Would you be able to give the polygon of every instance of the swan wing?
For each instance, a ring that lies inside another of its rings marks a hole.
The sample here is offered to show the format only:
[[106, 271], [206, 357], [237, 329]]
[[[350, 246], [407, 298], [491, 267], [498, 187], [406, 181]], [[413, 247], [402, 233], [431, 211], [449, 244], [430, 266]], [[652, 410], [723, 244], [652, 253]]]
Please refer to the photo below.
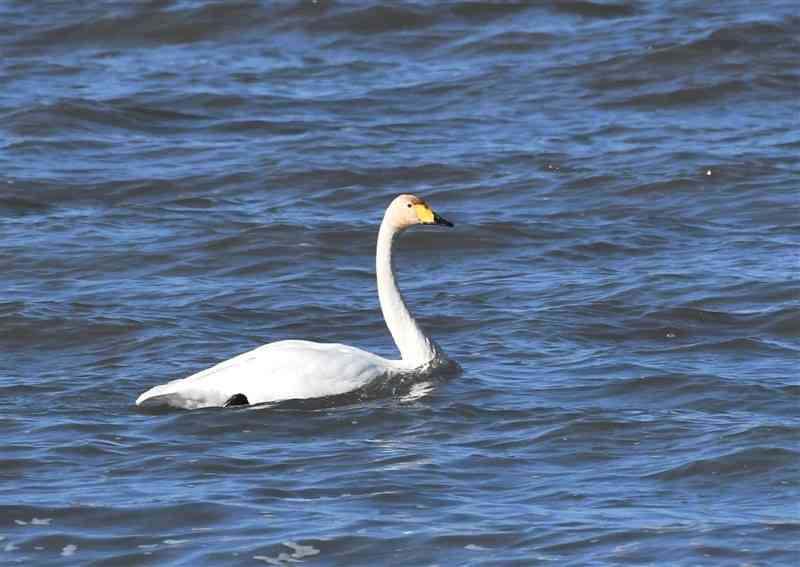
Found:
[[359, 388], [397, 368], [397, 363], [348, 345], [294, 340], [287, 340], [268, 344], [242, 354], [188, 377], [154, 387], [140, 395], [135, 403], [164, 404], [192, 409], [202, 407], [221, 406], [234, 394], [245, 394], [250, 404], [292, 399], [321, 397], [345, 393]]

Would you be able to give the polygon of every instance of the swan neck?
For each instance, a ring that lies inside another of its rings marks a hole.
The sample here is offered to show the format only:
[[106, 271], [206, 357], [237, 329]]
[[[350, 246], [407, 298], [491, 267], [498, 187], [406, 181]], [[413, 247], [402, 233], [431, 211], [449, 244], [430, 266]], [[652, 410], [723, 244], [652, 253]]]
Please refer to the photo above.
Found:
[[434, 359], [437, 353], [433, 342], [423, 331], [411, 315], [397, 286], [394, 274], [393, 249], [395, 242], [402, 232], [384, 218], [379, 231], [376, 255], [376, 270], [378, 294], [383, 317], [405, 364], [412, 368], [424, 365]]

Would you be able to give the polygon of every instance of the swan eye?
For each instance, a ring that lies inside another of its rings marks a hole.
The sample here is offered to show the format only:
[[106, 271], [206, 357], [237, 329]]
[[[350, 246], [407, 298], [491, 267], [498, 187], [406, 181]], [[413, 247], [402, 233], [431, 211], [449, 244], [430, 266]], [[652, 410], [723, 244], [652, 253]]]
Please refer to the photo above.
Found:
[[408, 208], [411, 208], [412, 206], [411, 202], [410, 204], [409, 202], [407, 205]]

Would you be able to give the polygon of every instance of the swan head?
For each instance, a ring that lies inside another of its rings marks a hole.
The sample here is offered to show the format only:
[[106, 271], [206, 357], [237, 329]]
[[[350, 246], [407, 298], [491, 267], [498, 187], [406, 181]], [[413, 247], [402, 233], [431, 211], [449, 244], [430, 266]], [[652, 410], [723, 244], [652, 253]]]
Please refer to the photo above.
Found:
[[403, 230], [411, 226], [420, 224], [427, 225], [441, 225], [451, 227], [455, 226], [451, 222], [442, 217], [432, 210], [428, 204], [422, 199], [414, 195], [408, 194], [402, 194], [395, 198], [391, 203], [387, 209], [385, 219], [391, 223], [396, 230]]

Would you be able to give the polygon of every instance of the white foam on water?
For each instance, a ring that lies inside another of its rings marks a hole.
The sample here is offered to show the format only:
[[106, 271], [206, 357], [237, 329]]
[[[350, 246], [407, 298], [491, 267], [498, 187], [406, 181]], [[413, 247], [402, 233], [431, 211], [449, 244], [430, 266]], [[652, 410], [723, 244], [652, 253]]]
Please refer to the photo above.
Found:
[[613, 548], [613, 555], [623, 555], [635, 550], [639, 547], [639, 542], [633, 542], [619, 545]]
[[413, 385], [410, 391], [406, 395], [402, 396], [401, 401], [406, 402], [413, 401], [424, 397], [433, 391], [434, 387], [432, 383], [428, 382], [421, 382]]
[[297, 559], [286, 553], [280, 553], [277, 557], [261, 556], [254, 556], [253, 558], [267, 563], [273, 565], [284, 565], [287, 563], [302, 563], [302, 560]]
[[320, 550], [309, 545], [304, 545], [298, 544], [292, 541], [288, 541], [283, 544], [293, 550], [292, 556], [295, 558], [299, 558], [316, 555], [320, 553]]
[[66, 557], [74, 555], [78, 548], [77, 545], [73, 544], [68, 544], [62, 548], [61, 555]]
[[320, 550], [312, 546], [299, 544], [293, 541], [287, 541], [282, 544], [291, 549], [293, 553], [282, 552], [275, 557], [261, 555], [253, 556], [253, 559], [265, 562], [272, 565], [284, 565], [288, 563], [303, 563], [302, 558], [314, 556], [319, 554]]
[[14, 523], [18, 525], [49, 525], [53, 518], [35, 518], [35, 517], [28, 521], [17, 519], [14, 520]]

